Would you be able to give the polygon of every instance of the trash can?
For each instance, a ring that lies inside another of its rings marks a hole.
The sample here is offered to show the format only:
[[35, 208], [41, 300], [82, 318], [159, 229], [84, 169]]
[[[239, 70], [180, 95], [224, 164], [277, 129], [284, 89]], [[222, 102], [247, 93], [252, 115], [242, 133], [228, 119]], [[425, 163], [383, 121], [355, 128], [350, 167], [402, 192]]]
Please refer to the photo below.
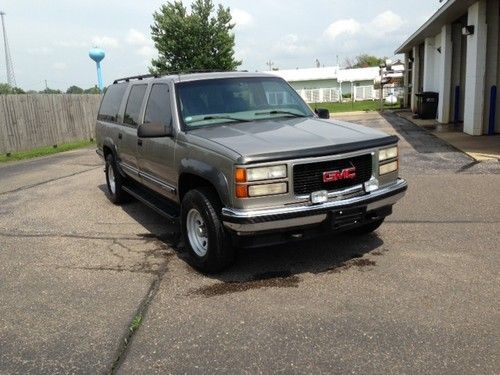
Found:
[[439, 93], [435, 92], [424, 92], [416, 94], [417, 98], [417, 113], [421, 119], [435, 119], [437, 114], [438, 101], [439, 97]]

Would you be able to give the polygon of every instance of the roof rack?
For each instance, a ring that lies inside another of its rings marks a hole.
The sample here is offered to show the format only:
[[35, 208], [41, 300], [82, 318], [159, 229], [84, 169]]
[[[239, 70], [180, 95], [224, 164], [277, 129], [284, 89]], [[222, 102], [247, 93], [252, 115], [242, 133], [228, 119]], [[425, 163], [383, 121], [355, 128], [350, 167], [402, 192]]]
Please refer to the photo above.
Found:
[[[167, 71], [161, 72], [157, 74], [148, 74], [126, 77], [114, 80], [113, 84], [121, 82], [128, 82], [131, 80], [141, 80], [147, 78], [157, 78], [161, 76], [168, 75], [179, 75], [183, 74], [202, 73], [211, 73], [232, 72], [227, 70], [205, 69], [198, 69], [194, 70], [186, 69], [188, 70], [171, 71]], [[249, 72], [246, 70], [239, 70], [236, 72]]]
[[147, 78], [155, 78], [159, 76], [158, 74], [143, 74], [145, 75], [140, 75], [127, 77], [114, 80], [113, 84], [115, 84], [123, 81], [124, 82], [128, 82], [131, 80], [141, 80]]

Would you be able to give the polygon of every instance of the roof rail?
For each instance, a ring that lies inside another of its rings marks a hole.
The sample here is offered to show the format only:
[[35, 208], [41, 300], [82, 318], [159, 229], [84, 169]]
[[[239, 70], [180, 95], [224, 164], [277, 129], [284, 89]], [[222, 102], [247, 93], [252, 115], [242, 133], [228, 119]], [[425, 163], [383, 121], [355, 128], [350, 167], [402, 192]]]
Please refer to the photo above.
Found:
[[154, 78], [158, 77], [158, 74], [143, 74], [145, 75], [140, 75], [127, 77], [114, 80], [113, 84], [115, 84], [123, 81], [124, 82], [128, 82], [131, 80], [141, 80], [145, 78]]
[[[179, 75], [183, 74], [202, 73], [213, 73], [228, 72], [232, 72], [227, 70], [213, 69], [186, 69], [188, 70], [169, 71], [165, 71], [155, 74], [148, 74], [126, 77], [114, 80], [113, 83], [114, 84], [121, 82], [128, 82], [131, 80], [141, 80], [147, 78], [157, 78], [164, 75]], [[249, 72], [246, 70], [234, 70], [240, 72]]]

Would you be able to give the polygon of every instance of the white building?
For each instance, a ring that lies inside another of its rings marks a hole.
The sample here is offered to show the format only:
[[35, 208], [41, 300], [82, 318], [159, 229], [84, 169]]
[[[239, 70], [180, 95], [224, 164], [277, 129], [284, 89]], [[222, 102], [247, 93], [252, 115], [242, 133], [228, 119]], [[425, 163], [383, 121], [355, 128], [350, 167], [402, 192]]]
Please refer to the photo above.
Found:
[[351, 94], [354, 100], [373, 100], [378, 98], [379, 92], [373, 88], [375, 78], [379, 77], [379, 68], [375, 67], [351, 69], [342, 69], [336, 66], [334, 67], [323, 67], [303, 69], [275, 70], [266, 72], [283, 78], [308, 102], [336, 102], [341, 101], [342, 94]]
[[463, 122], [464, 132], [473, 135], [488, 134], [489, 130], [500, 134], [500, 96], [493, 93], [500, 83], [499, 66], [499, 19], [500, 9], [499, 0], [448, 0], [435, 14], [400, 46], [395, 52], [405, 54], [405, 64], [408, 68], [405, 74], [406, 102], [415, 113], [417, 109], [417, 93], [426, 91], [439, 92], [437, 119], [440, 123]]

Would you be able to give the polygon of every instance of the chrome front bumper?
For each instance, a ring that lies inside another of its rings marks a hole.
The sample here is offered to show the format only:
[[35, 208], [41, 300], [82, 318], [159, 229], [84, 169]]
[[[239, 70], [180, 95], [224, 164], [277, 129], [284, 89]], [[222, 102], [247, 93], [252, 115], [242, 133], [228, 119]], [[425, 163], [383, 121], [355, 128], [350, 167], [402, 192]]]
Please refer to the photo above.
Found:
[[292, 228], [308, 225], [319, 224], [326, 220], [330, 212], [334, 210], [357, 208], [366, 208], [367, 212], [375, 210], [385, 206], [391, 206], [403, 197], [407, 188], [407, 182], [403, 179], [399, 179], [392, 184], [363, 195], [341, 200], [331, 200], [321, 204], [308, 204], [304, 205], [266, 209], [251, 210], [224, 208], [222, 210], [223, 223], [228, 228], [242, 235], [257, 232]]

